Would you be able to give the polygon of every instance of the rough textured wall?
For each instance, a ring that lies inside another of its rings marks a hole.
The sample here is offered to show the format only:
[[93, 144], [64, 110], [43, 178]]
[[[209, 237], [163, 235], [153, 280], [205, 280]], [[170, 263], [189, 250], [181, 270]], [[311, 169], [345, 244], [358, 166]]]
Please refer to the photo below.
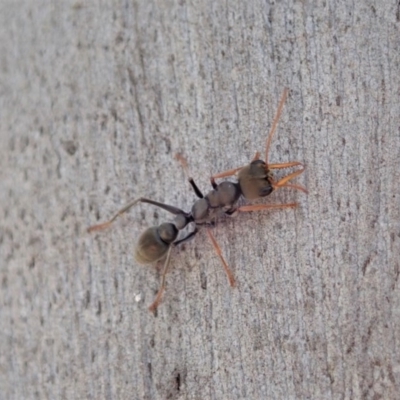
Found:
[[[400, 214], [400, 92], [400, 9], [396, 1], [325, 2], [297, 1], [99, 1], [2, 1], [0, 5], [0, 303], [0, 399], [393, 399], [398, 396], [400, 381], [400, 296], [399, 292]], [[270, 162], [304, 161], [309, 168], [296, 181], [308, 187], [309, 195], [285, 188], [271, 195], [265, 202], [299, 202], [299, 209], [243, 214], [218, 225], [214, 232], [238, 283], [232, 290], [205, 231], [173, 253], [166, 294], [156, 316], [146, 311], [158, 288], [160, 275], [156, 268], [137, 265], [132, 257], [135, 240], [146, 227], [169, 220], [169, 214], [148, 205], [140, 205], [105, 232], [88, 235], [85, 227], [106, 219], [130, 199], [142, 195], [189, 210], [195, 198], [174, 155], [179, 151], [188, 158], [191, 173], [202, 190], [209, 189], [209, 175], [247, 163], [257, 149], [262, 151], [283, 87], [291, 88], [271, 151]]]

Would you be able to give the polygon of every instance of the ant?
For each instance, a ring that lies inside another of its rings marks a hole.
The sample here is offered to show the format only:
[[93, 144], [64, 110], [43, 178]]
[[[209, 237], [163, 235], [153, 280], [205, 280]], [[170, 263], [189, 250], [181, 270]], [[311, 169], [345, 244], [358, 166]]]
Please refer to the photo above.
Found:
[[[220, 247], [211, 231], [210, 226], [214, 226], [218, 217], [224, 214], [229, 215], [238, 212], [258, 211], [275, 208], [296, 208], [298, 203], [278, 204], [266, 204], [246, 205], [238, 207], [235, 205], [241, 196], [248, 200], [253, 200], [270, 195], [274, 190], [285, 187], [300, 190], [307, 193], [306, 189], [302, 186], [288, 182], [303, 173], [306, 165], [298, 161], [275, 164], [268, 164], [268, 158], [269, 148], [285, 103], [289, 89], [285, 89], [282, 96], [270, 131], [266, 142], [265, 161], [260, 160], [260, 155], [258, 151], [248, 165], [219, 173], [210, 177], [210, 181], [213, 188], [205, 197], [190, 176], [188, 180], [194, 192], [199, 199], [195, 201], [190, 212], [186, 212], [173, 206], [142, 197], [130, 202], [120, 210], [107, 222], [89, 227], [88, 232], [101, 230], [111, 225], [116, 219], [138, 203], [147, 203], [161, 208], [176, 216], [173, 221], [148, 228], [140, 235], [135, 251], [135, 259], [142, 264], [150, 264], [165, 258], [162, 274], [162, 279], [160, 287], [155, 299], [148, 309], [154, 312], [160, 303], [165, 287], [165, 280], [170, 262], [171, 252], [173, 248], [195, 236], [199, 227], [205, 225], [214, 248], [221, 261], [231, 287], [235, 286], [235, 279], [222, 254]], [[273, 177], [271, 170], [278, 169], [284, 169], [298, 166], [302, 168], [276, 181]], [[189, 223], [194, 223], [194, 230], [181, 239], [177, 240], [179, 231], [185, 228]], [[214, 180], [229, 177], [237, 174], [237, 182], [224, 181], [218, 184]], [[178, 153], [176, 157], [181, 163], [188, 177], [187, 161]]]

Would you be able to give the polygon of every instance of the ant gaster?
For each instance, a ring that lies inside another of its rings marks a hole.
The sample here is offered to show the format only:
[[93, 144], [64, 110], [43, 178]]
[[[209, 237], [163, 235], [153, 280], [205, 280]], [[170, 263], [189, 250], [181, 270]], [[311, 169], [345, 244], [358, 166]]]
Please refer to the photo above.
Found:
[[[161, 300], [165, 287], [165, 278], [168, 270], [172, 248], [192, 238], [198, 231], [198, 227], [205, 225], [213, 246], [221, 261], [231, 286], [235, 286], [235, 279], [223, 256], [220, 248], [210, 228], [221, 214], [231, 215], [235, 212], [241, 212], [258, 211], [275, 208], [295, 208], [298, 203], [245, 205], [239, 207], [235, 205], [241, 196], [248, 200], [253, 200], [270, 195], [274, 190], [284, 187], [297, 189], [307, 193], [305, 187], [288, 182], [302, 173], [306, 167], [300, 162], [293, 162], [274, 164], [268, 164], [268, 155], [271, 141], [276, 129], [288, 92], [286, 88], [280, 101], [272, 126], [267, 139], [265, 153], [265, 161], [260, 160], [260, 152], [256, 153], [249, 165], [222, 172], [211, 177], [210, 181], [213, 188], [208, 194], [204, 196], [191, 177], [188, 178], [190, 185], [199, 199], [195, 201], [190, 212], [186, 212], [176, 207], [144, 198], [134, 200], [121, 209], [107, 222], [89, 227], [88, 232], [96, 231], [106, 228], [117, 218], [139, 202], [148, 203], [161, 208], [175, 215], [173, 222], [162, 223], [161, 225], [151, 227], [144, 231], [139, 238], [135, 251], [135, 259], [142, 264], [149, 264], [165, 258], [162, 274], [162, 281], [154, 302], [149, 307], [149, 311], [155, 311]], [[300, 169], [277, 181], [273, 177], [271, 170], [288, 168], [300, 166]], [[181, 239], [177, 240], [179, 231], [185, 228], [189, 223], [194, 223], [194, 230]], [[237, 174], [237, 182], [224, 181], [218, 185], [214, 179], [229, 177]], [[177, 154], [176, 158], [180, 161], [188, 176], [187, 162], [181, 155]]]

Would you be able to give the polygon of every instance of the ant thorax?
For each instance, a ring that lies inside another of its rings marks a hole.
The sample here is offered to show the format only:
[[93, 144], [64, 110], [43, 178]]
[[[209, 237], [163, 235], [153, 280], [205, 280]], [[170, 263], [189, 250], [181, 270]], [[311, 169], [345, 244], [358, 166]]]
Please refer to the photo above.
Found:
[[233, 209], [235, 204], [241, 195], [241, 192], [238, 184], [233, 182], [225, 181], [218, 185], [217, 185], [215, 189], [210, 191], [206, 196], [196, 201], [193, 206], [191, 212], [193, 219], [196, 224], [202, 224], [211, 223], [219, 217]]

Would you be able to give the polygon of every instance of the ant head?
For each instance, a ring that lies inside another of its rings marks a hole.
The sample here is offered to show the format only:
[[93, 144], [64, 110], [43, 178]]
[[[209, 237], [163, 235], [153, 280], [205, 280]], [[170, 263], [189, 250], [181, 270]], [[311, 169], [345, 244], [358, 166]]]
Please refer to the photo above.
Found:
[[243, 195], [246, 199], [251, 200], [266, 196], [270, 194], [273, 190], [270, 179], [270, 175], [267, 164], [264, 161], [256, 159], [258, 160], [253, 160], [250, 164], [241, 169], [238, 175], [238, 179], [241, 191]]

